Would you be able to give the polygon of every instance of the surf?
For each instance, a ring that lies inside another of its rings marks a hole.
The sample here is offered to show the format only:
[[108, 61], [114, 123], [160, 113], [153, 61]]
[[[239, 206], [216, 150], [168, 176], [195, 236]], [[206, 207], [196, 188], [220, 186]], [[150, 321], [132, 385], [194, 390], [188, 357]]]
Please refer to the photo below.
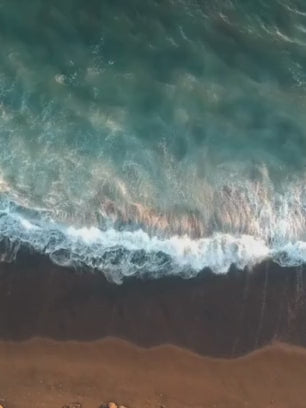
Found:
[[95, 273], [102, 273], [111, 283], [120, 284], [129, 277], [156, 279], [166, 276], [179, 276], [186, 279], [195, 277], [206, 268], [215, 273], [227, 273], [233, 264], [238, 269], [251, 269], [255, 265], [269, 259], [283, 266], [297, 266], [306, 263], [306, 243], [302, 241], [288, 242], [278, 245], [272, 245], [257, 237], [242, 234], [215, 233], [210, 236], [194, 239], [186, 235], [174, 235], [166, 238], [161, 236], [151, 235], [141, 229], [131, 230], [116, 230], [112, 228], [102, 230], [96, 227], [76, 227], [72, 225], [60, 224], [43, 214], [37, 218], [37, 211], [32, 213], [31, 219], [26, 218], [25, 211], [7, 208], [0, 211], [1, 261], [12, 262], [17, 258], [20, 249], [24, 247], [41, 254], [45, 254], [56, 264], [77, 269], [85, 268]]

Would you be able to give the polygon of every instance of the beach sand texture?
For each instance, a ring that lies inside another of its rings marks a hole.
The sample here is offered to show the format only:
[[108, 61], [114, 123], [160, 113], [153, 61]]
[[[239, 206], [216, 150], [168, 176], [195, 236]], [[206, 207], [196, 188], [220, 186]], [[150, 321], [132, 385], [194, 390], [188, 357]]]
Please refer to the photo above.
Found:
[[25, 342], [0, 342], [0, 388], [4, 406], [10, 408], [61, 408], [77, 401], [84, 408], [99, 408], [103, 402], [113, 401], [130, 408], [258, 408], [263, 407], [292, 408], [304, 408], [306, 399], [306, 353], [303, 349], [282, 344], [277, 344], [252, 353], [247, 356], [230, 360], [202, 357], [186, 350], [171, 346], [163, 346], [148, 350], [143, 349], [117, 339], [108, 339], [96, 342], [56, 342], [40, 338]]

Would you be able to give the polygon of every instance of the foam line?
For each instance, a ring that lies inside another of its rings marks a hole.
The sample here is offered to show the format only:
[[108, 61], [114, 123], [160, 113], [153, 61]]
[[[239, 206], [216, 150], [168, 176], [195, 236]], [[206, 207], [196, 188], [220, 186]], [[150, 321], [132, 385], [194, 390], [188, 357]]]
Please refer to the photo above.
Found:
[[112, 228], [103, 231], [95, 227], [84, 227], [80, 228], [58, 224], [47, 219], [29, 220], [22, 215], [7, 208], [0, 213], [0, 235], [5, 245], [0, 259], [10, 261], [14, 260], [21, 245], [27, 244], [37, 252], [47, 254], [54, 263], [65, 266], [78, 266], [85, 265], [94, 270], [105, 274], [108, 280], [115, 283], [122, 283], [125, 277], [132, 276], [158, 278], [167, 275], [179, 275], [185, 278], [192, 278], [205, 268], [209, 268], [215, 273], [226, 273], [233, 264], [239, 269], [250, 268], [266, 259], [270, 258], [284, 266], [297, 266], [306, 262], [306, 243], [301, 241], [290, 242], [280, 245], [270, 246], [261, 239], [248, 235], [234, 235], [222, 233], [216, 233], [210, 236], [199, 239], [192, 239], [187, 236], [173, 236], [166, 238], [151, 236], [146, 232], [140, 229], [133, 231], [119, 231]]

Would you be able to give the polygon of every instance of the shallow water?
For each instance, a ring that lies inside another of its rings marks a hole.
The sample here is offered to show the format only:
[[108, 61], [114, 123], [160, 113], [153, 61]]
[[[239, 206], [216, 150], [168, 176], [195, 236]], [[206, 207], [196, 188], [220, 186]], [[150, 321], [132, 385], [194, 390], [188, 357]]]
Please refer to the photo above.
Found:
[[21, 243], [27, 242], [40, 252], [47, 252], [54, 261], [63, 264], [85, 264], [105, 272], [110, 280], [121, 281], [122, 276], [144, 273], [157, 277], [166, 273], [179, 273], [192, 277], [207, 265], [217, 272], [226, 272], [232, 263], [244, 268], [270, 256], [282, 264], [301, 264], [306, 260], [306, 184], [306, 120], [304, 115], [306, 98], [306, 7], [303, 1], [218, 1], [172, 0], [84, 1], [0, 0], [0, 176], [1, 204], [0, 233], [5, 240], [3, 259], [13, 259]]

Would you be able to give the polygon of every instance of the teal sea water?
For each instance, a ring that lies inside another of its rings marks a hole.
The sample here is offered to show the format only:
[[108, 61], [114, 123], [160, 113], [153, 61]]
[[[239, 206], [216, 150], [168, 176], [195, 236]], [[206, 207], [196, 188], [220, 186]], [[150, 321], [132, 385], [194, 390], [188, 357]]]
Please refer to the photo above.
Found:
[[0, 233], [2, 260], [12, 260], [24, 244], [49, 255], [53, 261], [62, 265], [86, 265], [104, 273], [110, 281], [119, 283], [128, 275], [157, 277], [172, 273], [191, 278], [207, 266], [217, 273], [225, 273], [233, 263], [242, 269], [270, 257], [282, 265], [302, 265], [306, 258], [306, 3], [301, 0], [250, 1], [246, 0], [87, 0], [28, 0], [0, 0]]

